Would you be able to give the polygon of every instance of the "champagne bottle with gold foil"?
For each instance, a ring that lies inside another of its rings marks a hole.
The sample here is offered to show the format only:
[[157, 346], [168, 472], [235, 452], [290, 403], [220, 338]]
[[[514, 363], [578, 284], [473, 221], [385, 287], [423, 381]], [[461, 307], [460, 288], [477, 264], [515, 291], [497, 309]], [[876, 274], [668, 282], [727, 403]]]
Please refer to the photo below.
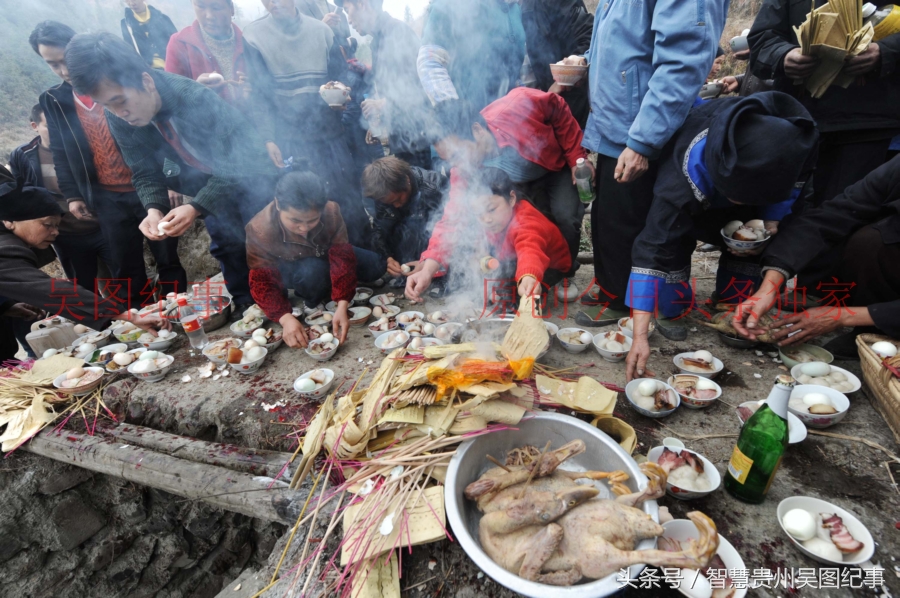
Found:
[[788, 444], [789, 434], [787, 418], [787, 407], [790, 395], [795, 383], [790, 375], [781, 375], [776, 378], [775, 384], [767, 399], [743, 426], [726, 471], [724, 486], [727, 491], [740, 500], [755, 504], [762, 503], [770, 487]]

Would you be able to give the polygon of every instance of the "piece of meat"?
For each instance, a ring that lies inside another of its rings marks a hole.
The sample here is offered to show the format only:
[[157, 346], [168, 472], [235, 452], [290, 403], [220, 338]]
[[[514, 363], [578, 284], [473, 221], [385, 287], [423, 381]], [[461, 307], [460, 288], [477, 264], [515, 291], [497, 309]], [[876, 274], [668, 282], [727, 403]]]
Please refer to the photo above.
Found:
[[690, 452], [686, 450], [682, 450], [681, 454], [685, 462], [690, 466], [699, 474], [704, 473], [704, 465], [702, 461], [697, 456]]
[[657, 411], [666, 411], [674, 408], [676, 399], [671, 391], [667, 389], [660, 389], [655, 395], [654, 409]]
[[823, 527], [829, 530], [831, 535], [831, 540], [841, 552], [847, 554], [856, 552], [865, 546], [853, 537], [844, 525], [842, 519], [835, 514], [821, 513]]
[[706, 400], [713, 399], [717, 393], [715, 389], [706, 389], [702, 390], [694, 389], [694, 390], [691, 396], [699, 400]]
[[685, 464], [685, 460], [682, 455], [673, 451], [666, 447], [657, 462], [668, 475], [672, 470]]

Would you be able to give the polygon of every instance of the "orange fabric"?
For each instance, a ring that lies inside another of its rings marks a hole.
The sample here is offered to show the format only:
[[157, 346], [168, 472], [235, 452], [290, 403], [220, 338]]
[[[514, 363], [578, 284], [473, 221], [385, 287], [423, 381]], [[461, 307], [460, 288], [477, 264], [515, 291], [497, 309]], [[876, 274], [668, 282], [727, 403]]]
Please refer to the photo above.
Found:
[[487, 381], [502, 383], [511, 383], [514, 377], [514, 373], [508, 362], [495, 362], [479, 360], [467, 360], [460, 365], [452, 369], [445, 369], [432, 366], [427, 371], [428, 381], [437, 387], [437, 399], [439, 400], [454, 390]]
[[517, 282], [525, 275], [533, 275], [540, 283], [547, 269], [552, 268], [566, 273], [571, 267], [571, 255], [567, 244], [557, 226], [526, 200], [518, 200], [514, 208], [514, 216], [506, 230], [498, 235], [488, 235], [488, 240], [492, 246], [496, 248], [495, 257], [502, 262], [516, 260], [517, 264], [515, 278]]
[[104, 109], [96, 104], [92, 104], [92, 109], [86, 108], [76, 96], [75, 108], [93, 154], [94, 164], [97, 174], [99, 184], [106, 189], [118, 192], [127, 192], [135, 190], [132, 184], [132, 172], [125, 162], [109, 129]]

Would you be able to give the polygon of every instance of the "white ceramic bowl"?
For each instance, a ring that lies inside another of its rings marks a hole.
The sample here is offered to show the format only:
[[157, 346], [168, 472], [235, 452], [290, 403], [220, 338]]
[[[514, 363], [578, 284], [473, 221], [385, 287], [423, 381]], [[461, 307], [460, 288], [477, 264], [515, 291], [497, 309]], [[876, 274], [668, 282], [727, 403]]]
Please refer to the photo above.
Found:
[[544, 324], [547, 330], [547, 331], [551, 338], [550, 343], [552, 346], [552, 341], [554, 337], [555, 337], [559, 330], [559, 326], [554, 323], [544, 320]]
[[740, 52], [748, 50], [749, 48], [748, 38], [745, 36], [738, 36], [731, 38], [729, 43], [731, 48], [733, 52]]
[[[676, 376], [670, 376], [667, 382], [679, 395], [684, 406], [690, 409], [702, 409], [710, 406], [722, 396], [722, 389], [718, 384], [711, 380], [709, 381], [714, 384], [717, 392], [715, 397], [708, 399], [699, 399], [683, 395], [684, 394], [679, 393], [674, 384]], [[678, 374], [678, 376], [688, 375], [697, 377], [697, 374]]]
[[549, 65], [552, 77], [560, 86], [571, 86], [576, 84], [584, 78], [588, 72], [588, 66], [584, 65], [561, 65], [553, 63]]
[[[110, 369], [110, 365], [115, 362], [110, 361], [105, 365], [105, 369], [107, 373], [116, 374], [127, 372], [127, 366], [120, 366], [116, 365], [116, 369]], [[148, 350], [144, 348], [140, 347], [135, 349], [129, 350], [124, 352], [131, 354], [135, 356], [135, 362], [140, 355]]]
[[423, 312], [415, 311], [408, 311], [399, 313], [396, 317], [398, 325], [400, 326], [400, 328], [405, 330], [408, 324], [400, 321], [400, 318], [404, 316], [409, 316], [410, 320], [417, 318], [423, 321], [425, 320], [425, 316]]
[[167, 355], [161, 355], [160, 359], [166, 359], [165, 363], [163, 366], [145, 373], [136, 373], [133, 368], [140, 361], [135, 361], [127, 367], [127, 371], [138, 379], [147, 382], [156, 382], [163, 379], [171, 368], [174, 362], [174, 357]]
[[129, 346], [125, 343], [116, 343], [114, 344], [109, 344], [97, 349], [85, 358], [84, 361], [86, 365], [96, 365], [99, 367], [104, 367], [106, 362], [91, 361], [91, 358], [99, 358], [100, 355], [106, 353], [114, 353], [126, 352]]
[[297, 387], [299, 382], [310, 377], [315, 370], [308, 371], [300, 376], [294, 381], [293, 386], [294, 390], [302, 397], [308, 399], [324, 397], [333, 384], [335, 379], [334, 373], [331, 369], [319, 368], [319, 369], [326, 374], [326, 381], [320, 386], [311, 391], [300, 391]]
[[237, 327], [242, 321], [235, 322], [229, 327], [233, 335], [234, 336], [241, 339], [249, 339], [252, 335], [253, 331], [263, 326], [265, 319], [261, 319], [258, 324], [252, 327], [245, 330], [239, 329]]
[[379, 319], [374, 316], [374, 307], [381, 307], [383, 311], [383, 316], [396, 316], [402, 311], [400, 307], [392, 304], [386, 305], [372, 305], [373, 313], [373, 319]]
[[565, 328], [559, 329], [555, 335], [560, 344], [567, 352], [575, 354], [580, 353], [588, 349], [592, 343], [582, 344], [574, 344], [563, 340], [562, 336], [572, 334], [576, 332], [583, 333], [588, 332], [581, 328], [573, 328]]
[[752, 241], [742, 241], [734, 239], [726, 235], [724, 229], [720, 229], [720, 234], [727, 247], [737, 251], [744, 251], [760, 249], [770, 242], [772, 237], [769, 234], [765, 239]]
[[363, 306], [353, 307], [349, 308], [349, 322], [350, 326], [363, 326], [370, 319], [372, 312], [371, 308]]
[[[633, 331], [627, 328], [626, 325], [627, 321], [632, 318], [627, 317], [625, 318], [621, 318], [617, 323], [618, 330], [628, 337], [633, 339]], [[651, 320], [649, 324], [648, 334], [648, 338], [652, 336], [655, 331], [656, 327], [656, 323]]]
[[[390, 296], [386, 293], [375, 295], [369, 298], [368, 303], [372, 306], [378, 306], [385, 307], [393, 304], [399, 297], [395, 296]], [[399, 314], [399, 307], [397, 307], [398, 311]]]
[[820, 429], [827, 428], [841, 421], [847, 415], [850, 405], [850, 401], [843, 393], [827, 387], [815, 385], [798, 385], [793, 388], [789, 398], [793, 399], [801, 398], [810, 393], [819, 393], [827, 396], [838, 413], [830, 415], [817, 415], [794, 409], [788, 404], [788, 411], [793, 414], [803, 422], [806, 427]]
[[[871, 559], [875, 549], [875, 543], [870, 533], [856, 515], [831, 503], [815, 498], [803, 496], [794, 496], [785, 499], [779, 503], [776, 514], [780, 526], [796, 547], [803, 553], [814, 560], [828, 565], [839, 566], [859, 565]], [[854, 553], [845, 554], [842, 561], [834, 561], [826, 559], [811, 552], [785, 530], [782, 521], [785, 514], [794, 509], [803, 509], [815, 515], [821, 513], [833, 513], [840, 517], [844, 525], [853, 538], [863, 544], [863, 548]]]
[[[206, 347], [202, 352], [205, 357], [210, 361], [217, 365], [222, 365], [227, 363], [227, 354], [225, 358], [220, 358], [210, 355], [207, 351], [209, 347]], [[236, 341], [235, 348], [240, 348], [244, 342], [239, 338], [232, 338], [230, 339]], [[219, 339], [219, 341], [224, 340], [229, 340], [229, 339]]]
[[[87, 384], [73, 388], [62, 388], [61, 383], [66, 380], [67, 373], [64, 373], [53, 380], [53, 385], [57, 390], [61, 394], [73, 396], [84, 396], [94, 391], [101, 383], [103, 379], [102, 375], [97, 379]], [[89, 371], [105, 373], [104, 367], [84, 367], [85, 372]]]
[[[750, 577], [751, 572], [746, 566], [742, 558], [735, 549], [723, 536], [719, 534], [719, 545], [716, 553], [721, 559], [728, 571], [736, 570], [745, 572], [743, 576], [746, 579]], [[663, 536], [681, 542], [699, 538], [699, 532], [692, 521], [685, 519], [676, 519], [663, 524], [664, 532]], [[736, 588], [731, 596], [735, 598], [744, 598], [748, 593], [748, 588]], [[682, 590], [679, 586], [678, 591], [687, 596], [694, 598], [697, 594]], [[685, 583], [689, 584], [693, 576], [686, 576]]]
[[343, 107], [350, 99], [350, 90], [337, 88], [327, 89], [320, 86], [319, 93], [321, 98], [331, 107]]
[[789, 356], [786, 352], [788, 353], [799, 350], [803, 350], [816, 357], [816, 361], [820, 361], [829, 364], [833, 362], [834, 358], [832, 354], [824, 348], [814, 345], [803, 343], [802, 344], [794, 345], [788, 347], [778, 348], [779, 356], [785, 366], [792, 369], [800, 363]]
[[[454, 322], [450, 322], [436, 326], [435, 331], [433, 336], [438, 340], [442, 340], [446, 343], [454, 343], [458, 341], [463, 328], [462, 324]], [[442, 336], [444, 330], [449, 331], [447, 336]]]
[[380, 318], [374, 320], [368, 324], [367, 328], [376, 337], [386, 332], [393, 331], [400, 329], [399, 325], [396, 320], [389, 320], [389, 327], [387, 331], [382, 331], [377, 329], [376, 324]]
[[[832, 372], [839, 372], [845, 375], [847, 379], [847, 382], [853, 383], [853, 389], [842, 393], [846, 395], [854, 393], [861, 389], [861, 382], [857, 376], [847, 370], [830, 364], [828, 364]], [[807, 364], [798, 364], [791, 369], [791, 375], [796, 381], [801, 373], [800, 370], [802, 366]], [[806, 383], [809, 385], [818, 386], [818, 385]]]
[[321, 339], [317, 339], [310, 342], [308, 347], [304, 351], [315, 360], [322, 362], [327, 361], [335, 355], [340, 345], [339, 339], [335, 338], [330, 342], [336, 344], [332, 350], [319, 354], [312, 354], [309, 349], [314, 345], [320, 344], [322, 343]]
[[418, 355], [422, 354], [422, 350], [427, 347], [434, 346], [438, 346], [446, 344], [443, 340], [431, 337], [420, 337], [421, 343], [422, 343], [421, 347], [417, 349], [413, 349], [410, 345], [407, 345], [407, 353], [409, 354]]
[[262, 365], [269, 351], [264, 347], [260, 347], [264, 352], [262, 356], [254, 361], [228, 364], [234, 371], [244, 374], [251, 374], [256, 372]]
[[[706, 491], [689, 490], [675, 486], [667, 481], [666, 488], [667, 494], [679, 500], [687, 500], [701, 498], [710, 494], [719, 488], [721, 484], [721, 475], [711, 461], [696, 451], [672, 447], [667, 448], [672, 451], [680, 454], [683, 450], [689, 452], [700, 459], [704, 466], [704, 472], [707, 476], [711, 485], [711, 489]], [[658, 446], [650, 450], [647, 456], [648, 460], [656, 464], [666, 447]]]
[[[444, 310], [435, 310], [435, 311], [426, 314], [426, 320], [436, 326], [451, 322], [454, 315]], [[442, 313], [441, 319], [434, 318], [434, 315], [439, 311]]]
[[[796, 444], [803, 441], [808, 436], [807, 428], [799, 418], [789, 411], [788, 414], [789, 436], [789, 444]], [[765, 401], [749, 401], [740, 404], [738, 407], [751, 407], [755, 405], [763, 403]], [[738, 419], [742, 426], [745, 423], [738, 412]]]
[[373, 289], [366, 287], [357, 287], [355, 290], [355, 295], [352, 301], [352, 305], [366, 305], [374, 293]]
[[722, 361], [715, 357], [713, 357], [713, 369], [707, 372], [693, 371], [685, 368], [682, 359], [685, 357], [691, 358], [694, 352], [687, 352], [676, 355], [673, 359], [673, 362], [680, 371], [680, 373], [704, 377], [710, 379], [714, 378], [724, 369], [724, 365]]
[[143, 342], [139, 340], [138, 343], [144, 348], [151, 350], [164, 351], [170, 348], [177, 338], [177, 334], [173, 333], [172, 335], [167, 337], [164, 339], [158, 339], [152, 342]]
[[74, 349], [75, 348], [82, 343], [89, 342], [93, 344], [98, 348], [104, 347], [110, 343], [112, 331], [108, 329], [98, 332], [92, 331], [79, 336], [73, 344]]
[[[626, 385], [625, 390], [625, 394], [628, 401], [632, 408], [639, 413], [647, 417], [654, 418], [662, 418], [671, 414], [679, 408], [681, 404], [681, 397], [675, 392], [676, 401], [676, 405], [672, 410], [658, 411], [651, 411], [643, 408], [637, 405], [632, 398], [632, 395], [637, 392], [637, 388], [640, 383], [649, 378], [641, 378], [633, 380]], [[649, 379], [670, 389], [674, 392], [671, 386], [659, 380], [653, 379]]]
[[[395, 330], [384, 332], [375, 338], [374, 342], [376, 347], [383, 353], [387, 353], [401, 347], [406, 346], [409, 342], [411, 337], [407, 332], [395, 329]], [[389, 343], [390, 336], [396, 334], [402, 334], [404, 338], [404, 341], [396, 345], [390, 346], [385, 346]]]
[[625, 359], [632, 346], [632, 337], [626, 335], [624, 346], [625, 350], [620, 352], [614, 352], [599, 346], [599, 342], [606, 339], [610, 335], [615, 335], [617, 331], [609, 331], [596, 334], [593, 338], [593, 345], [595, 349], [601, 356], [604, 360], [612, 362], [619, 362]]

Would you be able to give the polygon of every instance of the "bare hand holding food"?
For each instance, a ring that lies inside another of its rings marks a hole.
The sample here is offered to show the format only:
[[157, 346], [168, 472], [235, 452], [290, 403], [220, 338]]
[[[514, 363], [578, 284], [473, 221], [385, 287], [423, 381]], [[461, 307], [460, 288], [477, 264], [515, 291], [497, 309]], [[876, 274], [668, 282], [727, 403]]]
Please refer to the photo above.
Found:
[[292, 314], [285, 314], [278, 320], [283, 329], [283, 335], [284, 341], [289, 347], [296, 348], [304, 348], [308, 346], [308, 338], [303, 326]]
[[199, 214], [195, 207], [189, 205], [183, 205], [170, 211], [157, 225], [159, 232], [171, 237], [178, 237], [185, 233]]

